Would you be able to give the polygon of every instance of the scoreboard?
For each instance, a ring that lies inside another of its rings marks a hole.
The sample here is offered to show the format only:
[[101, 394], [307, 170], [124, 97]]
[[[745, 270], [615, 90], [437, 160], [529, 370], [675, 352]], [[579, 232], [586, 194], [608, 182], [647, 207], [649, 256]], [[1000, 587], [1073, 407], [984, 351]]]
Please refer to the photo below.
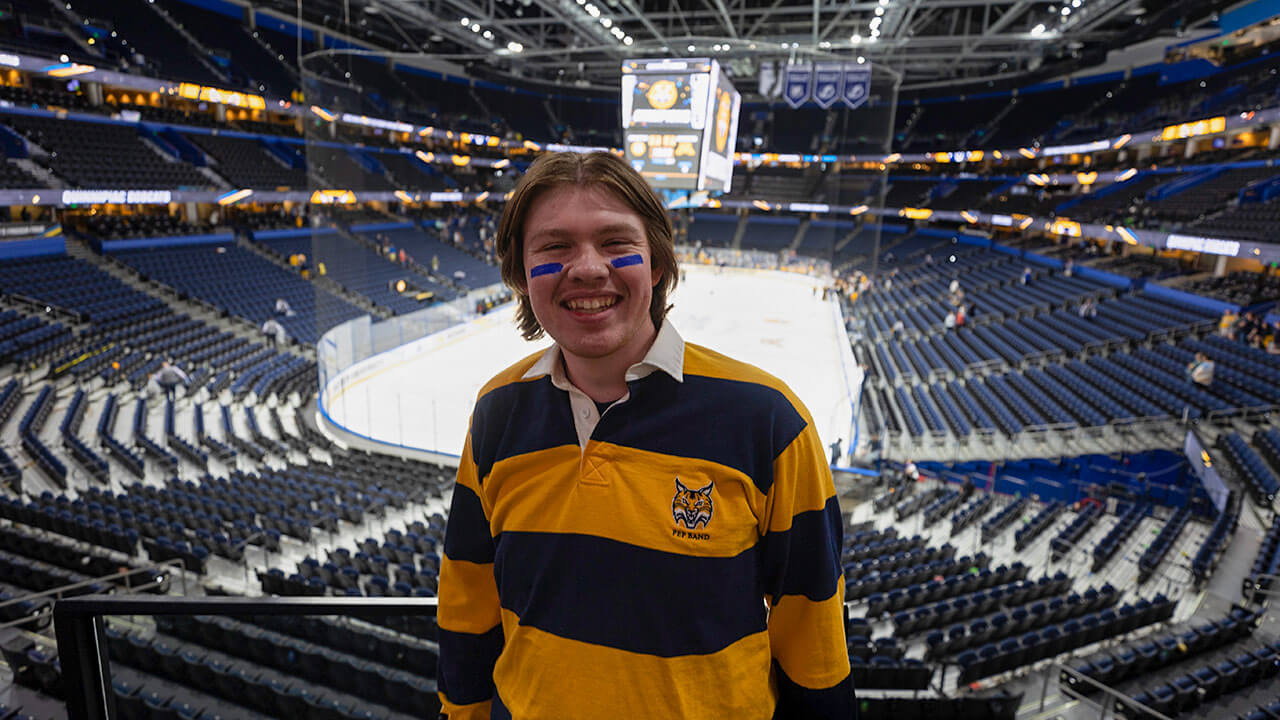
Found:
[[660, 189], [730, 191], [741, 97], [715, 59], [637, 59], [624, 62], [622, 68], [621, 97], [624, 150], [627, 161], [655, 187]]

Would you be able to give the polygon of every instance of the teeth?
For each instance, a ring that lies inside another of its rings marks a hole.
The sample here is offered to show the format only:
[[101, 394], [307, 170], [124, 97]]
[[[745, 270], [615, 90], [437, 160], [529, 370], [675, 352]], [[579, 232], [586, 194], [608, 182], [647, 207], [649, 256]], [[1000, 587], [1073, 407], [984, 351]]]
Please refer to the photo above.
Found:
[[584, 312], [595, 312], [600, 311], [612, 306], [616, 303], [616, 298], [587, 298], [572, 300], [566, 303], [571, 310]]

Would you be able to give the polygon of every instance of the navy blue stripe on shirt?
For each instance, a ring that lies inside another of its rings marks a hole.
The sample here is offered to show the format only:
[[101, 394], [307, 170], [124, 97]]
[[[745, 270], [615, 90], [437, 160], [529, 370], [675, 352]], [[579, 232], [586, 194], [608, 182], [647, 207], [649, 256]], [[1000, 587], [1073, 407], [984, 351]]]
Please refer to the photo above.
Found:
[[500, 696], [495, 691], [493, 698], [489, 720], [513, 720], [512, 715], [501, 700]]
[[496, 537], [495, 574], [503, 607], [519, 616], [521, 625], [534, 627], [566, 639], [663, 657], [714, 653], [745, 637], [766, 630], [766, 616], [754, 547], [734, 557], [698, 557], [661, 552], [595, 536], [553, 533], [505, 532]]
[[445, 536], [445, 553], [448, 558], [480, 564], [492, 563], [494, 559], [493, 541], [489, 531], [489, 524], [484, 512], [480, 498], [469, 488], [461, 484], [455, 484], [449, 517], [451, 527]]
[[440, 663], [437, 681], [438, 688], [454, 704], [467, 705], [488, 700], [495, 695], [492, 670], [504, 646], [505, 640], [502, 624], [498, 624], [492, 629], [482, 634], [476, 634], [450, 631], [440, 628], [439, 633], [440, 656], [449, 658], [449, 662]]
[[821, 510], [801, 512], [792, 518], [791, 528], [787, 531], [767, 533], [761, 542], [766, 577], [777, 577], [780, 584], [778, 588], [765, 588], [776, 599], [784, 595], [802, 595], [815, 602], [826, 600], [836, 592], [838, 579], [841, 572], [839, 561], [842, 542], [842, 519], [837, 498], [833, 494]]
[[857, 720], [857, 700], [851, 677], [847, 675], [841, 682], [830, 688], [816, 690], [803, 687], [791, 680], [775, 660], [773, 666], [775, 671], [779, 694], [773, 720], [808, 720], [812, 718], [844, 718], [848, 720]]
[[663, 373], [656, 372], [630, 384], [631, 396], [628, 401], [610, 409], [597, 426], [593, 438], [622, 446], [669, 455], [706, 460], [736, 469], [751, 478], [761, 493], [768, 494], [773, 482], [773, 462], [807, 426], [804, 418], [781, 392], [770, 387], [754, 383], [685, 374], [683, 384]]
[[567, 393], [555, 387], [547, 375], [536, 380], [515, 382], [492, 390], [477, 401], [473, 414], [471, 431], [472, 443], [472, 456], [477, 466], [478, 480], [482, 486], [493, 465], [504, 459], [564, 445], [579, 445]]

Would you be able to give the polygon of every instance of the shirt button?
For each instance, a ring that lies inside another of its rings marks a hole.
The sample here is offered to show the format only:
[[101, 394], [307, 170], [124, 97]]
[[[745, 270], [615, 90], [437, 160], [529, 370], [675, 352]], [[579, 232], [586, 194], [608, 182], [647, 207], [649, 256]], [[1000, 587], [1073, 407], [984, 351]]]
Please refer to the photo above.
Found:
[[590, 410], [583, 408], [580, 413], [582, 418], [588, 418], [590, 414]]

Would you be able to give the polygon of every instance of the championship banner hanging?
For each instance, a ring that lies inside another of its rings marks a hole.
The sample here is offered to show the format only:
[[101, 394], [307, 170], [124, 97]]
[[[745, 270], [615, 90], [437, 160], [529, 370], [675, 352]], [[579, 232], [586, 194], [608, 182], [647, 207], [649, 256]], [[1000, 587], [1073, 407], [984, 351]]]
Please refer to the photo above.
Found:
[[784, 98], [788, 105], [794, 109], [799, 107], [808, 102], [812, 94], [813, 74], [812, 64], [787, 65]]
[[870, 94], [871, 76], [871, 63], [846, 63], [843, 68], [843, 87], [841, 91], [841, 99], [851, 109], [856, 109], [867, 102]]
[[844, 79], [844, 66], [840, 63], [817, 63], [814, 68], [813, 99], [818, 106], [824, 109], [828, 109], [841, 98]]

